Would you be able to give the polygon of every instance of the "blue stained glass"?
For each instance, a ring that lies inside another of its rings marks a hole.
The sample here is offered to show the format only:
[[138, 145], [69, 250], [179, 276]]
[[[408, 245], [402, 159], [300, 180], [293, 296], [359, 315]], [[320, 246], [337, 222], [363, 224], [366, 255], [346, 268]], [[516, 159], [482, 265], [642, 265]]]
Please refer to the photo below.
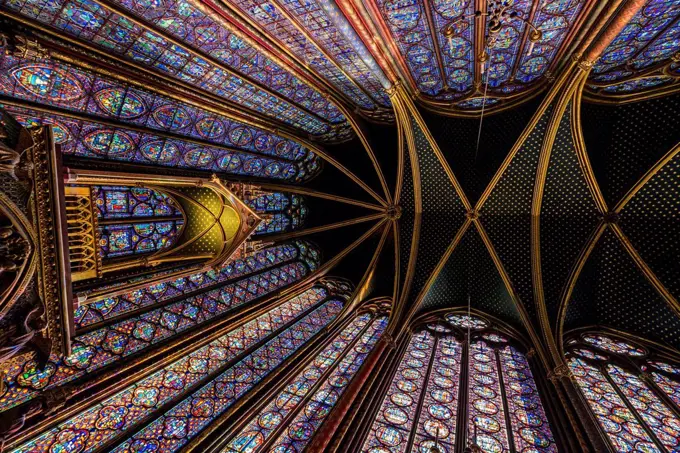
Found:
[[[298, 181], [314, 175], [319, 169], [316, 156], [310, 153], [305, 161], [296, 162], [280, 159], [276, 155], [295, 156], [301, 151], [297, 144], [289, 146], [287, 141], [279, 141], [277, 146], [269, 149], [275, 157], [255, 157], [243, 152], [233, 151], [192, 144], [182, 140], [167, 139], [148, 133], [140, 133], [122, 128], [112, 129], [99, 123], [69, 119], [62, 116], [45, 114], [21, 108], [6, 106], [6, 110], [17, 118], [19, 122], [27, 126], [35, 126], [43, 124], [52, 124], [57, 130], [62, 153], [84, 157], [162, 166], [201, 169], [207, 171], [256, 176], [266, 178]], [[263, 163], [261, 167], [250, 166], [245, 169], [243, 163], [248, 158], [256, 158]]]
[[171, 221], [143, 223], [139, 224], [125, 224], [107, 225], [98, 227], [100, 238], [100, 251], [102, 258], [108, 258], [153, 252], [168, 248], [174, 244], [181, 233], [184, 224], [184, 220], [175, 220]]
[[[169, 453], [178, 451], [216, 418], [230, 407], [264, 378], [336, 317], [342, 308], [342, 303], [337, 300], [331, 300], [304, 317], [215, 378], [187, 396], [183, 401], [177, 404], [131, 438], [112, 451], [118, 453], [129, 451], [132, 442], [146, 443], [159, 441], [162, 451]], [[163, 435], [160, 439], [157, 434], [161, 428]], [[210, 410], [195, 410], [202, 406]], [[168, 435], [171, 431], [176, 435]]]
[[542, 38], [533, 45], [529, 42], [525, 43], [515, 78], [520, 81], [526, 83], [532, 82], [544, 74], [556, 56], [566, 37], [582, 10], [585, 2], [580, 0], [552, 0], [542, 2], [540, 9], [536, 12], [532, 23], [542, 32]]
[[[86, 363], [74, 363], [69, 359], [52, 355], [43, 371], [38, 369], [29, 354], [21, 360], [15, 361], [7, 371], [5, 379], [7, 390], [0, 398], [0, 410], [4, 410], [35, 398], [41, 389], [57, 387], [106, 366], [134, 353], [142, 351], [154, 344], [209, 321], [226, 312], [293, 283], [308, 274], [307, 268], [300, 261], [280, 265], [225, 285], [202, 295], [189, 297], [178, 301], [97, 329], [72, 339], [73, 349], [87, 351], [82, 357], [87, 359]], [[304, 304], [309, 300], [327, 296], [326, 290], [315, 287], [293, 299], [291, 303]], [[145, 306], [142, 301], [136, 300], [140, 306]], [[101, 304], [97, 310], [106, 309]]]
[[[677, 50], [677, 43], [680, 36], [680, 24], [677, 20], [680, 16], [680, 0], [648, 0], [640, 10], [605, 50], [593, 68], [592, 80], [603, 81], [624, 81], [637, 75], [636, 71], [622, 71], [630, 69], [627, 65], [629, 61], [634, 69], [641, 70], [659, 64], [670, 63], [670, 59]], [[628, 92], [647, 89], [660, 83], [629, 81], [628, 85], [622, 83], [604, 91], [613, 93]], [[601, 78], [602, 75], [610, 75], [606, 80]]]
[[[8, 96], [63, 108], [82, 113], [113, 118], [127, 124], [144, 127], [160, 131], [177, 132], [190, 138], [204, 139], [196, 126], [197, 122], [212, 119], [221, 123], [232, 132], [221, 137], [214, 137], [207, 139], [217, 145], [294, 160], [305, 160], [310, 153], [295, 142], [257, 128], [244, 125], [230, 119], [182, 102], [176, 102], [168, 98], [148, 92], [114, 80], [63, 64], [41, 64], [8, 56], [0, 64], [0, 92]], [[256, 138], [263, 136], [268, 140], [258, 140], [259, 144], [267, 143], [269, 148], [255, 147], [255, 140], [243, 140], [244, 135]]]
[[463, 109], [480, 109], [484, 106], [485, 107], [493, 106], [499, 102], [499, 99], [493, 98], [486, 98], [486, 100], [483, 98], [473, 98], [457, 103], [456, 106]]
[[246, 197], [244, 201], [253, 209], [257, 212], [263, 214], [264, 221], [258, 225], [255, 235], [290, 231], [298, 229], [304, 225], [308, 211], [304, 197], [299, 195], [277, 192], [266, 193], [254, 194]]
[[288, 429], [284, 430], [274, 442], [272, 447], [276, 451], [288, 448], [292, 451], [303, 451], [310, 443], [315, 433], [328, 416], [337, 402], [343, 394], [351, 380], [379, 339], [387, 325], [388, 319], [384, 316], [376, 319], [363, 334], [352, 348], [330, 373], [327, 378], [320, 386], [303, 408], [298, 412], [296, 417], [288, 423]]
[[[281, 346], [283, 353], [277, 358], [279, 362], [292, 353], [335, 318], [342, 308], [342, 303], [337, 300], [329, 300], [310, 313], [296, 320], [308, 309], [312, 308], [320, 302], [318, 290], [313, 289], [301, 299], [294, 298], [268, 311], [256, 319], [238, 327], [185, 356], [176, 360], [155, 373], [129, 385], [118, 393], [91, 407], [73, 415], [56, 429], [50, 430], [19, 447], [16, 452], [34, 452], [61, 451], [72, 443], [75, 433], [79, 443], [79, 451], [90, 452], [116, 436], [138, 424], [142, 419], [173, 399], [187, 394], [187, 390], [233, 359], [242, 357], [248, 348], [256, 345], [271, 334], [279, 334], [274, 338], [224, 373], [240, 372], [235, 380], [248, 386], [240, 389], [241, 395], [277, 365], [266, 353], [268, 346]], [[212, 400], [201, 398], [194, 400], [188, 409], [180, 403], [173, 411], [189, 410], [196, 419], [218, 414], [226, 408], [222, 399]], [[187, 425], [186, 420], [179, 417], [173, 417], [163, 424], [166, 439], [171, 440], [186, 435]], [[261, 371], [242, 366], [259, 358], [265, 359], [265, 364], [271, 366]], [[217, 396], [226, 397], [221, 386]], [[294, 321], [293, 325], [279, 332], [287, 324]], [[194, 431], [199, 426], [193, 425]]]
[[[313, 361], [300, 372], [285, 386], [281, 392], [272, 397], [269, 403], [238, 433], [231, 440], [224, 449], [222, 453], [240, 453], [246, 451], [253, 453], [259, 450], [262, 445], [286, 419], [290, 417], [300, 406], [304, 398], [323, 376], [338, 360], [343, 352], [348, 349], [361, 332], [371, 321], [371, 315], [365, 314], [358, 317], [333, 339], [331, 343], [315, 357]], [[331, 381], [327, 376], [326, 380]]]
[[627, 93], [646, 89], [666, 84], [675, 80], [671, 77], [665, 76], [656, 76], [654, 77], [650, 77], [622, 82], [621, 83], [604, 87], [603, 91], [610, 93]]
[[[262, 0], [232, 0], [231, 3], [274, 36], [300, 59], [309, 63], [310, 67], [336, 86], [362, 108], [374, 110], [376, 101], [385, 106], [390, 106], [389, 99], [376, 77], [358, 53], [355, 46], [363, 47], [362, 43], [353, 44], [341, 33], [327, 13], [337, 6], [327, 3], [330, 8], [324, 8], [324, 2], [315, 3], [294, 1], [286, 1], [279, 3], [285, 12], [299, 19], [302, 25], [315, 41], [314, 44], [273, 5]], [[315, 44], [325, 50], [337, 63], [339, 67], [329, 60]], [[351, 79], [344, 74], [350, 74]]]
[[[324, 120], [334, 123], [346, 122], [341, 112], [320, 93], [292, 75], [239, 36], [242, 47], [235, 52], [252, 58], [247, 65], [223, 59], [221, 63], [234, 70], [233, 75], [185, 48], [168, 42], [153, 31], [134, 24], [105, 7], [85, 0], [53, 0], [52, 8], [37, 14], [27, 5], [28, 1], [4, 0], [5, 6], [77, 37], [83, 38], [119, 55], [154, 67], [180, 79], [266, 115], [274, 117], [313, 134], [324, 134], [331, 128]], [[217, 22], [187, 1], [169, 1], [164, 2], [163, 8], [148, 9], [149, 4], [121, 2], [124, 7], [164, 29], [176, 38], [210, 55], [219, 56], [216, 47], [222, 47], [238, 32], [225, 28], [226, 22]], [[123, 108], [121, 114], [134, 115], [141, 113], [139, 100], [126, 100], [123, 106], [121, 93], [117, 92], [118, 102], [109, 103], [109, 108]], [[269, 93], [238, 76], [239, 73], [263, 83], [279, 96]], [[270, 80], [272, 71], [286, 78], [286, 84], [275, 84]], [[300, 96], [298, 88], [304, 86], [308, 96]]]
[[97, 216], [104, 219], [125, 218], [134, 218], [158, 216], [183, 216], [176, 201], [165, 193], [144, 188], [132, 187], [109, 187], [93, 186], [93, 196], [95, 205], [97, 209]]

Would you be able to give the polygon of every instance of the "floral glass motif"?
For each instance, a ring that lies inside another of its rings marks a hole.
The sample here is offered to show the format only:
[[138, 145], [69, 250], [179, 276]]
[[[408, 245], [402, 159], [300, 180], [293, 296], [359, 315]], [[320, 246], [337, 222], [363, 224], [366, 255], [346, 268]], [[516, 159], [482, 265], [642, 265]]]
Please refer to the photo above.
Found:
[[290, 231], [298, 229], [304, 225], [308, 213], [308, 209], [304, 197], [296, 194], [277, 192], [265, 192], [250, 197], [246, 197], [244, 202], [257, 212], [263, 214], [263, 222], [261, 222], [256, 230], [255, 235]]
[[102, 258], [111, 258], [137, 254], [145, 254], [169, 248], [174, 244], [180, 235], [184, 224], [184, 220], [172, 220], [145, 223], [108, 225], [98, 227], [100, 251]]
[[[105, 6], [88, 0], [55, 0], [50, 2], [49, 7], [41, 8], [31, 1], [21, 0], [3, 0], [4, 6], [69, 34], [86, 40], [114, 54], [155, 69], [265, 115], [271, 116], [313, 134], [323, 134], [331, 128], [327, 122], [337, 123], [346, 121], [341, 112], [315, 88], [300, 80], [263, 53], [238, 31], [226, 29], [226, 21], [216, 21], [200, 8], [185, 0], [168, 0], [156, 5], [150, 2], [119, 2], [121, 6], [159, 28], [184, 44], [174, 44], [149, 27], [141, 26], [115, 13]], [[178, 124], [191, 121], [187, 112], [168, 111], [167, 118]], [[120, 91], [105, 100], [114, 108], [119, 108], [123, 97]], [[138, 104], [127, 102], [120, 107], [134, 115], [144, 102], [140, 100]], [[213, 133], [219, 130], [207, 125], [205, 129]], [[249, 81], [248, 78], [262, 84], [265, 89]]]
[[380, 316], [372, 322], [339, 362], [335, 365], [327, 376], [305, 404], [300, 408], [295, 417], [286, 424], [287, 427], [272, 444], [273, 451], [305, 451], [315, 433], [326, 419], [369, 354], [381, 336], [387, 326], [388, 318], [384, 316]]
[[[463, 361], [463, 345], [447, 332], [432, 333], [429, 329], [417, 333], [412, 337], [362, 448], [362, 453], [385, 453], [428, 452], [436, 443], [441, 452], [454, 453], [462, 440], [456, 437], [458, 407], [462, 392], [468, 392], [469, 431], [472, 439], [485, 453], [509, 452], [511, 439], [515, 452], [556, 453], [557, 449], [526, 356], [509, 343], [508, 339], [496, 333], [473, 334], [468, 361]], [[448, 315], [444, 318], [456, 316], [464, 319], [454, 319], [454, 324], [481, 323], [486, 328], [489, 324], [480, 318], [463, 315]], [[462, 368], [468, 371], [468, 389], [461, 384]], [[489, 337], [491, 342], [483, 341], [483, 337]], [[413, 443], [409, 451], [410, 438]]]
[[160, 451], [169, 453], [178, 451], [208, 425], [231, 406], [313, 337], [339, 314], [343, 304], [338, 300], [330, 300], [286, 329], [213, 379], [191, 394], [112, 451], [118, 453], [148, 449], [158, 446]]
[[626, 355], [634, 357], [643, 357], [646, 355], [645, 351], [629, 343], [602, 335], [587, 335], [582, 338], [585, 342], [604, 351], [622, 355]]
[[[202, 140], [216, 145], [275, 156], [291, 152], [300, 160], [307, 157], [308, 151], [295, 142], [257, 128], [249, 126], [190, 104], [173, 100], [107, 77], [63, 64], [49, 63], [39, 63], [8, 56], [0, 64], [0, 92], [8, 96], [96, 116], [116, 119], [126, 124], [155, 131], [176, 133], [191, 139]], [[202, 126], [207, 122], [220, 125], [223, 134], [206, 137], [201, 134]], [[127, 134], [130, 141], [139, 140], [135, 134]]]
[[[143, 437], [148, 430], [163, 434], [162, 451], [174, 451], [182, 445], [176, 439], [187, 440], [188, 431], [199, 429], [200, 423], [187, 424], [189, 412], [196, 417], [193, 421], [217, 416], [244, 393], [337, 316], [344, 304], [335, 298], [325, 302], [306, 315], [300, 316], [321, 302], [326, 291], [311, 290], [316, 296], [291, 299], [177, 360], [151, 375], [132, 384], [105, 400], [72, 416], [53, 429], [18, 447], [14, 452], [49, 452], [62, 451], [73, 446], [73, 439], [77, 437], [78, 447], [76, 451], [92, 452], [121, 433], [138, 425], [140, 421], [168, 402], [187, 394], [190, 388], [208, 379], [210, 375], [229, 362], [241, 357], [241, 361], [189, 396], [190, 404], [179, 403], [163, 417], [150, 425], [135, 435], [133, 451], [147, 451], [145, 444], [158, 444], [156, 440], [148, 442]], [[265, 367], [260, 366], [256, 358], [264, 353]], [[256, 351], [243, 357], [250, 347], [261, 345]], [[205, 399], [207, 387], [211, 388], [209, 404]], [[274, 338], [265, 343], [264, 339], [274, 334]], [[241, 383], [237, 389], [234, 385], [237, 381]], [[291, 327], [284, 327], [295, 320]], [[226, 385], [230, 379], [233, 385]]]
[[173, 198], [162, 192], [140, 187], [111, 187], [93, 186], [93, 197], [97, 212], [97, 217], [101, 219], [164, 217], [172, 216], [181, 218], [182, 214], [178, 207], [178, 203]]
[[624, 93], [644, 90], [670, 81], [669, 77], [653, 77], [636, 80], [632, 80], [642, 71], [660, 65], [671, 64], [671, 59], [677, 52], [677, 41], [680, 34], [680, 0], [648, 0], [633, 18], [605, 50], [593, 67], [590, 80], [604, 84], [615, 84], [604, 89], [605, 92]]
[[187, 168], [221, 173], [254, 176], [267, 179], [294, 181], [300, 181], [316, 174], [320, 168], [317, 157], [313, 154], [305, 152], [299, 145], [291, 146], [289, 141], [279, 141], [276, 146], [268, 145], [273, 141], [269, 135], [257, 135], [256, 142], [264, 145], [253, 147], [260, 153], [273, 157], [267, 157], [250, 152], [200, 145], [177, 139], [170, 139], [149, 133], [143, 133], [120, 127], [113, 128], [99, 123], [71, 119], [64, 116], [52, 115], [12, 106], [4, 106], [24, 126], [52, 125], [62, 153], [79, 157], [134, 163], [153, 166]]
[[[301, 258], [298, 247], [292, 243], [265, 249], [245, 258], [227, 262], [220, 269], [199, 272], [182, 277], [160, 280], [114, 296], [108, 297], [98, 301], [81, 305], [75, 309], [74, 316], [76, 327], [80, 328], [115, 317], [180, 296], [187, 296], [196, 291], [222, 283], [226, 283], [230, 280], [277, 266]], [[307, 249], [317, 250], [311, 244], [297, 241]]]
[[[57, 387], [78, 378], [176, 335], [181, 332], [200, 325], [233, 309], [278, 290], [308, 275], [308, 268], [300, 262], [291, 262], [272, 267], [257, 274], [242, 278], [206, 293], [188, 297], [141, 314], [134, 314], [122, 320], [74, 337], [72, 341], [73, 355], [66, 358], [51, 356], [45, 371], [37, 371], [30, 356], [15, 362], [8, 368], [6, 377], [7, 391], [0, 398], [0, 410], [5, 410], [36, 397], [39, 389]], [[311, 297], [318, 294], [326, 295], [325, 290], [316, 289], [299, 297]]]

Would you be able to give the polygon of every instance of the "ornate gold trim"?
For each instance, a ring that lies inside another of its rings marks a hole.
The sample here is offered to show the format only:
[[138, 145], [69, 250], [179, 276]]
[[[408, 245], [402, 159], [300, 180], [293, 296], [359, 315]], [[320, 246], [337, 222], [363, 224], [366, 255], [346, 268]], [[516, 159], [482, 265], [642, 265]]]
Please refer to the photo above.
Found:
[[341, 203], [358, 206], [367, 209], [383, 212], [385, 211], [385, 207], [332, 194], [325, 193], [301, 186], [292, 186], [288, 185], [263, 182], [258, 182], [257, 185], [263, 189], [275, 191], [279, 191], [293, 193], [312, 197], [325, 199]]
[[560, 297], [557, 322], [555, 341], [560, 353], [561, 360], [563, 360], [565, 354], [564, 347], [564, 323], [567, 314], [568, 306], [571, 300], [571, 296], [583, 269], [592, 252], [606, 229], [607, 225], [604, 221], [600, 221], [587, 240], [573, 265]]
[[383, 219], [386, 217], [384, 213], [378, 213], [346, 220], [334, 223], [285, 233], [281, 233], [262, 238], [268, 241], [279, 242], [286, 241], [290, 239], [296, 238], [322, 232], [340, 228], [374, 220]]
[[544, 350], [543, 345], [539, 337], [536, 333], [530, 320], [526, 309], [516, 293], [509, 277], [488, 235], [479, 220], [475, 219], [473, 222], [493, 261], [499, 274], [519, 313], [525, 327], [541, 361], [546, 368], [549, 368], [549, 357]]
[[613, 223], [609, 225], [610, 227], [617, 237], [636, 266], [643, 274], [648, 281], [665, 301], [671, 309], [675, 312], [676, 316], [680, 316], [680, 303], [663, 284], [650, 267], [639, 254], [622, 230], [617, 224]]
[[641, 189], [668, 163], [680, 152], [680, 143], [678, 143], [650, 168], [621, 199], [614, 208], [615, 213], [621, 213], [629, 201], [634, 198]]

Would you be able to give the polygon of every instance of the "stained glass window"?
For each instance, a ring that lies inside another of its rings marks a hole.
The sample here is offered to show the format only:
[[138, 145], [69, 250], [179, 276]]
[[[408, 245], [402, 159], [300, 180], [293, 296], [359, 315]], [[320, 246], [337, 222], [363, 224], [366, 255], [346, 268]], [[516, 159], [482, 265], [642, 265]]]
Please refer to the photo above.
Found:
[[[38, 369], [32, 355], [27, 355], [21, 360], [16, 361], [8, 368], [6, 378], [7, 390], [0, 398], [0, 410], [5, 410], [36, 397], [40, 390], [52, 388], [63, 385], [110, 364], [115, 363], [132, 354], [140, 352], [189, 329], [194, 328], [259, 298], [273, 293], [306, 276], [309, 272], [308, 268], [298, 260], [273, 266], [259, 273], [244, 277], [205, 292], [178, 300], [141, 313], [135, 313], [138, 307], [155, 303], [154, 299], [148, 302], [136, 299], [136, 293], [131, 297], [113, 300], [113, 308], [106, 306], [110, 301], [105, 300], [93, 307], [86, 306], [77, 322], [85, 325], [93, 323], [113, 312], [117, 315], [124, 315], [123, 319], [75, 336], [72, 340], [73, 355], [67, 357], [51, 356], [44, 369]], [[326, 295], [323, 289], [316, 289], [303, 297], [315, 297], [321, 294]], [[115, 313], [115, 309], [122, 303], [120, 311]]]
[[[120, 6], [161, 29], [180, 42], [174, 44], [150, 27], [141, 26], [115, 13], [106, 6], [86, 0], [54, 0], [46, 7], [41, 8], [31, 1], [19, 0], [4, 0], [3, 5], [22, 14], [101, 47], [107, 51], [150, 67], [265, 115], [273, 117], [312, 134], [323, 134], [330, 130], [330, 123], [341, 123], [346, 121], [341, 112], [314, 87], [299, 79], [263, 52], [255, 43], [235, 29], [228, 29], [225, 21], [215, 20], [211, 14], [185, 0], [166, 0], [161, 3], [120, 1]], [[144, 102], [140, 99], [123, 102], [122, 92], [114, 92], [104, 101], [111, 110], [120, 108], [122, 112], [133, 116], [140, 113]], [[191, 121], [187, 112], [177, 115], [176, 109], [158, 110], [158, 120], [183, 124]], [[209, 133], [216, 133], [220, 130], [211, 121], [201, 128]], [[257, 81], [264, 89], [249, 80]]]
[[[557, 449], [527, 358], [506, 335], [492, 331], [493, 325], [480, 317], [458, 314], [448, 314], [437, 322], [432, 322], [412, 336], [375, 418], [361, 451], [367, 453], [383, 453], [428, 452], [436, 444], [443, 453], [454, 453], [466, 439], [456, 438], [456, 428], [460, 415], [467, 413], [470, 439], [486, 453], [508, 452], [512, 443], [514, 451], [556, 453]], [[466, 345], [455, 338], [454, 331], [463, 336], [470, 327], [472, 338], [467, 360], [463, 359]], [[468, 372], [467, 388], [462, 379], [464, 370]], [[460, 406], [467, 399], [468, 406], [464, 412]], [[467, 398], [462, 398], [463, 392], [467, 392]]]
[[[344, 302], [336, 298], [326, 299], [327, 293], [323, 288], [315, 287], [300, 295], [280, 304], [269, 311], [183, 356], [154, 373], [129, 385], [114, 395], [95, 405], [77, 413], [54, 428], [25, 443], [14, 451], [21, 452], [71, 451], [75, 444], [82, 451], [92, 451], [103, 446], [121, 434], [134, 428], [143, 428], [117, 448], [108, 448], [107, 451], [147, 451], [154, 446], [165, 452], [176, 451], [199, 432], [204, 426], [223, 412], [314, 336], [340, 313]], [[226, 365], [238, 361], [215, 377], [211, 377]], [[169, 409], [161, 409], [169, 403], [180, 400]]]
[[113, 258], [136, 254], [144, 254], [166, 249], [173, 245], [179, 236], [184, 224], [183, 220], [172, 220], [168, 221], [128, 224], [116, 224], [99, 227], [100, 244], [100, 255], [104, 258]]
[[298, 229], [304, 225], [307, 216], [308, 210], [304, 197], [296, 194], [277, 192], [259, 192], [244, 198], [246, 203], [263, 217], [263, 221], [256, 230], [255, 235], [290, 231]]
[[134, 163], [153, 166], [187, 168], [221, 173], [254, 176], [267, 179], [294, 181], [300, 181], [315, 175], [320, 168], [317, 156], [288, 141], [275, 141], [269, 136], [262, 134], [256, 136], [256, 145], [253, 152], [240, 151], [232, 148], [221, 148], [194, 143], [185, 140], [165, 138], [151, 133], [143, 133], [120, 127], [111, 127], [92, 121], [75, 120], [55, 114], [50, 115], [27, 109], [10, 106], [3, 107], [26, 127], [45, 125], [51, 125], [62, 153], [78, 157]]
[[[627, 93], [644, 90], [669, 83], [674, 79], [668, 77], [664, 67], [671, 67], [673, 55], [677, 53], [677, 41], [680, 34], [680, 0], [648, 0], [645, 4], [613, 41], [608, 46], [593, 67], [589, 81], [598, 83], [590, 88], [604, 87], [603, 91], [609, 93]], [[645, 78], [638, 78], [644, 70]]]
[[[502, 27], [495, 35], [495, 39], [486, 49], [490, 57], [485, 66], [487, 70], [483, 75], [476, 73], [474, 65], [475, 56], [481, 53], [483, 49], [476, 49], [474, 44], [475, 24], [474, 16], [475, 4], [470, 1], [451, 2], [446, 0], [397, 2], [382, 0], [374, 0], [387, 27], [391, 33], [415, 84], [419, 91], [438, 100], [456, 100], [471, 92], [477, 78], [488, 84], [489, 93], [507, 95], [521, 90], [544, 75], [552, 65], [566, 41], [567, 36], [581, 14], [586, 2], [581, 0], [549, 0], [538, 2], [527, 0], [518, 0], [509, 3], [510, 7], [502, 21]], [[542, 33], [541, 39], [534, 43], [525, 38], [529, 28], [517, 17], [511, 17], [509, 12], [528, 20]], [[474, 103], [465, 100], [456, 107], [465, 108], [478, 108]], [[497, 103], [499, 99], [487, 102], [487, 106]], [[449, 25], [453, 33], [449, 36]]]
[[594, 416], [615, 451], [629, 451], [674, 452], [680, 450], [680, 368], [673, 364], [652, 358], [657, 352], [647, 350], [627, 340], [600, 333], [587, 333], [576, 336], [569, 345], [568, 353], [570, 369]]
[[[132, 129], [103, 127], [97, 123], [49, 118], [71, 128], [71, 132], [60, 136], [78, 137], [78, 150], [91, 157], [113, 157], [117, 160], [131, 160], [176, 165], [181, 157], [189, 167], [228, 169], [232, 156], [238, 156], [254, 165], [263, 161], [248, 159], [246, 154], [227, 152], [232, 149], [276, 157], [280, 156], [300, 161], [311, 158], [309, 152], [297, 143], [261, 129], [245, 125], [195, 106], [141, 90], [122, 83], [69, 66], [6, 57], [0, 65], [0, 92], [8, 96], [98, 117], [112, 118], [132, 127]], [[206, 122], [220, 125], [222, 133], [206, 136], [200, 132]], [[151, 131], [174, 134], [186, 137], [186, 141], [159, 137]], [[220, 162], [212, 162], [217, 156], [210, 144], [222, 147]]]
[[275, 394], [258, 413], [251, 418], [247, 425], [232, 437], [223, 449], [223, 453], [279, 451], [303, 451], [321, 425], [328, 416], [384, 330], [387, 324], [387, 317], [383, 316], [376, 317], [367, 313], [356, 317], [337, 335], [330, 340], [328, 345], [303, 369], [288, 382], [279, 393]]
[[146, 217], [165, 217], [170, 216], [181, 217], [182, 215], [177, 203], [173, 198], [162, 192], [140, 187], [111, 187], [93, 186], [93, 197], [97, 212], [97, 216], [101, 219], [135, 218]]
[[[195, 273], [180, 277], [173, 277], [157, 280], [152, 283], [140, 286], [121, 294], [90, 301], [76, 308], [74, 314], [76, 327], [80, 328], [115, 317], [174, 298], [189, 295], [202, 289], [225, 283], [236, 278], [251, 274], [296, 260], [304, 259], [300, 252], [300, 248], [293, 243], [263, 249], [248, 257], [228, 262], [218, 269]], [[310, 248], [316, 252], [316, 247], [303, 241], [297, 241], [306, 250]]]

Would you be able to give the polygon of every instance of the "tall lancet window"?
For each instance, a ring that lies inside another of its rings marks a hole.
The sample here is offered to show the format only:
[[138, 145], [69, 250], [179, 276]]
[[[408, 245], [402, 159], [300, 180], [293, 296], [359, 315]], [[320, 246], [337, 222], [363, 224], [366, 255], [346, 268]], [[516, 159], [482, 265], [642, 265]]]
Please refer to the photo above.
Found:
[[357, 315], [332, 337], [327, 342], [326, 346], [303, 368], [296, 374], [257, 411], [241, 425], [240, 429], [228, 438], [222, 453], [263, 452], [275, 451], [288, 452], [301, 452], [309, 445], [317, 431], [327, 418], [370, 353], [387, 326], [388, 318], [385, 306], [365, 306]]
[[485, 453], [524, 452], [558, 452], [524, 349], [500, 328], [480, 317], [461, 314], [449, 314], [434, 318], [430, 317], [417, 327], [408, 341], [361, 451], [367, 453], [429, 452], [435, 445], [442, 453], [454, 453], [460, 445], [477, 445]]
[[331, 281], [327, 284], [317, 284], [294, 297], [282, 301], [257, 316], [248, 316], [238, 324], [213, 335], [211, 340], [198, 342], [192, 350], [179, 356], [170, 356], [156, 372], [144, 373], [140, 370], [139, 377], [128, 382], [116, 393], [88, 406], [76, 409], [59, 423], [19, 446], [13, 451], [26, 453], [74, 451], [85, 452], [101, 451], [120, 452], [177, 452], [244, 396], [337, 318], [344, 306], [348, 287], [344, 283]]
[[571, 371], [601, 430], [615, 451], [674, 452], [680, 451], [680, 367], [673, 363], [672, 356], [661, 351], [655, 351], [614, 335], [588, 331], [573, 335], [567, 343], [567, 354]]

